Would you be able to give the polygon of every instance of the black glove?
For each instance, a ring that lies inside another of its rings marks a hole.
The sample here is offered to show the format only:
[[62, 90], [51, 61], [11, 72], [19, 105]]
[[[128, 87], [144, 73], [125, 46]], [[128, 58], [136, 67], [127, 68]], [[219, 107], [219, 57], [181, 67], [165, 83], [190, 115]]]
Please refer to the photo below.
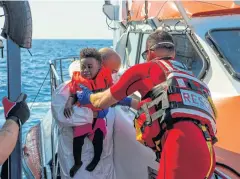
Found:
[[16, 102], [13, 102], [11, 101], [6, 97], [3, 98], [2, 103], [4, 108], [4, 112], [6, 120], [10, 119], [16, 121], [20, 128], [21, 123], [22, 124], [23, 124], [29, 119], [30, 115], [30, 111], [28, 106], [25, 100], [26, 100], [27, 96], [26, 94], [21, 93], [18, 98]]

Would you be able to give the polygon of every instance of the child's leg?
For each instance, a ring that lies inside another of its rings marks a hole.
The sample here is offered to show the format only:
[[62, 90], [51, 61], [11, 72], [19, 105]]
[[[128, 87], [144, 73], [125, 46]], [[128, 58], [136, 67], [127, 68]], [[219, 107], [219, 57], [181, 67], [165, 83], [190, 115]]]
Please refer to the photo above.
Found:
[[70, 176], [72, 177], [76, 174], [77, 170], [81, 167], [82, 163], [81, 158], [82, 151], [82, 147], [84, 143], [84, 139], [86, 136], [87, 135], [82, 135], [84, 136], [75, 137], [73, 141], [73, 149], [74, 163], [73, 167], [70, 170]]
[[104, 135], [102, 131], [99, 128], [95, 131], [94, 136], [93, 141], [92, 141], [94, 149], [94, 155], [93, 159], [90, 164], [86, 167], [86, 170], [91, 171], [93, 171], [97, 165], [100, 160], [101, 155], [103, 150], [103, 143]]

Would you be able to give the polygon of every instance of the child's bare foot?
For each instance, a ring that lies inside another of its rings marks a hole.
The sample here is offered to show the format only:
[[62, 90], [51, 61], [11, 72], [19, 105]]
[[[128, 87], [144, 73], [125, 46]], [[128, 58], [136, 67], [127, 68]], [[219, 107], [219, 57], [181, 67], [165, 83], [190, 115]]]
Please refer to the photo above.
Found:
[[82, 166], [82, 162], [78, 165], [75, 164], [70, 170], [70, 177], [72, 177], [73, 178], [76, 173], [81, 166]]
[[90, 172], [94, 170], [98, 163], [99, 163], [100, 159], [93, 159], [90, 164], [86, 167], [86, 170]]

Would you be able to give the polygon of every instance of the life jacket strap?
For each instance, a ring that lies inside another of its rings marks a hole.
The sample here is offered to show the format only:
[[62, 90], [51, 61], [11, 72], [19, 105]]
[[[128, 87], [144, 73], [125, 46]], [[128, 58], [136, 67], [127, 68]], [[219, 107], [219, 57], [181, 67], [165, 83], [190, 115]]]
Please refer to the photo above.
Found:
[[[137, 113], [136, 119], [137, 118], [143, 113], [145, 113], [146, 117], [146, 124], [150, 126], [153, 124], [151, 123], [158, 119], [163, 117], [165, 113], [165, 110], [169, 108], [169, 104], [167, 92], [163, 91], [162, 94], [157, 97], [152, 101], [151, 102], [147, 102], [141, 106]], [[155, 106], [157, 110], [158, 109], [156, 112], [150, 115], [149, 110], [151, 108]], [[159, 106], [160, 105], [162, 106]]]

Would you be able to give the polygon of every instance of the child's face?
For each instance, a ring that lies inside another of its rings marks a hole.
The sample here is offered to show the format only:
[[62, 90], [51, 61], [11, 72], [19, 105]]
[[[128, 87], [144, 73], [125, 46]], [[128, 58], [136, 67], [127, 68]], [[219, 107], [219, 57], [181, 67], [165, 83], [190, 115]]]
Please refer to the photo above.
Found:
[[81, 76], [84, 78], [88, 79], [92, 79], [96, 76], [99, 71], [100, 67], [100, 63], [94, 58], [90, 57], [86, 58], [84, 58], [80, 60]]

